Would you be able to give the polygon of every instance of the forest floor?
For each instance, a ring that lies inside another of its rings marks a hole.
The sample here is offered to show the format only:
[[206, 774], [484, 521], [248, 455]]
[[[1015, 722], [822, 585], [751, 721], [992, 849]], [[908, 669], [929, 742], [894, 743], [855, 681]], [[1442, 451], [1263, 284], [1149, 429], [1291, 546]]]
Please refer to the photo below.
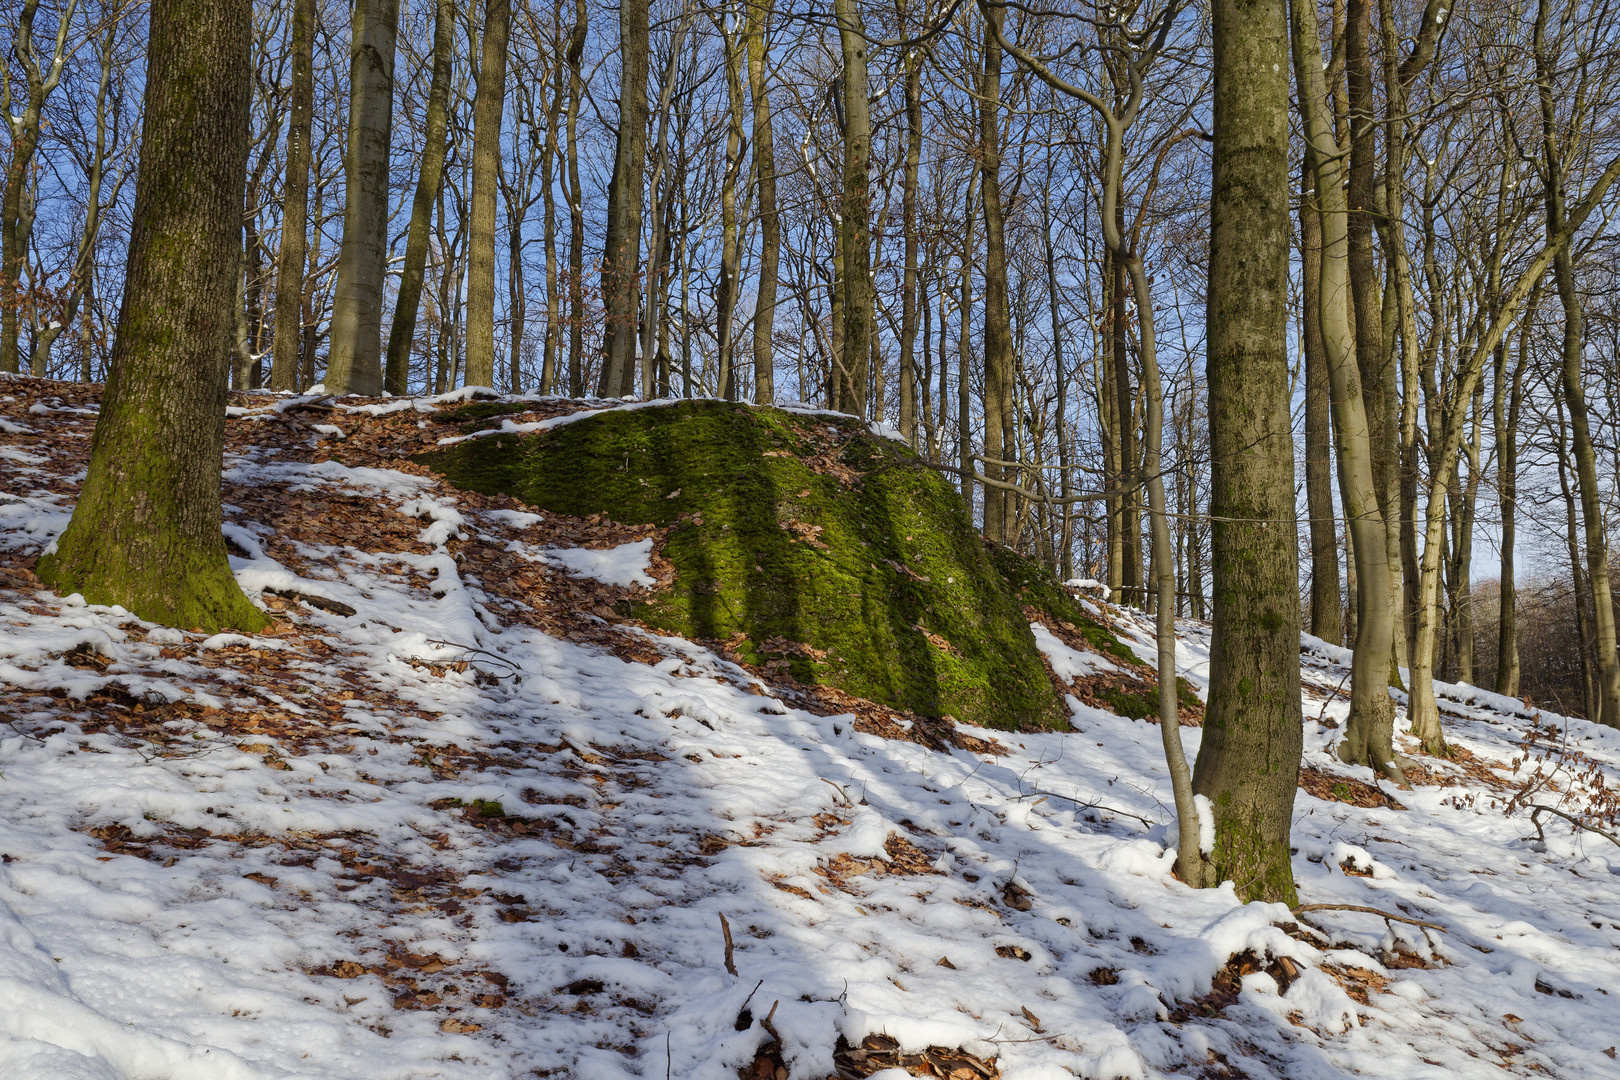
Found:
[[[462, 400], [234, 398], [226, 456], [226, 529], [239, 582], [275, 616], [263, 635], [182, 633], [42, 590], [29, 567], [67, 522], [88, 455], [98, 387], [4, 378], [0, 393], [0, 1075], [10, 1080], [405, 1080], [409, 1078], [988, 1078], [1620, 1076], [1620, 846], [1544, 815], [1538, 839], [1523, 797], [1577, 815], [1609, 809], [1620, 777], [1620, 733], [1542, 713], [1464, 686], [1439, 686], [1453, 758], [1417, 757], [1413, 791], [1395, 791], [1329, 754], [1346, 714], [1347, 652], [1309, 639], [1301, 651], [1306, 753], [1293, 833], [1300, 900], [1316, 911], [1238, 902], [1231, 887], [1193, 891], [1172, 877], [1174, 830], [1158, 730], [1071, 699], [1074, 732], [1014, 735], [895, 716], [866, 702], [813, 699], [704, 647], [623, 623], [614, 604], [668, 576], [654, 530], [552, 515], [450, 489], [404, 458], [454, 432], [436, 414]], [[1199, 692], [1207, 686], [1208, 625], [1186, 622], [1178, 663]], [[1039, 635], [1055, 672], [1082, 675], [1108, 663]], [[1132, 613], [1097, 605], [1139, 655], [1152, 657], [1148, 625]], [[536, 400], [533, 421], [582, 407]]]

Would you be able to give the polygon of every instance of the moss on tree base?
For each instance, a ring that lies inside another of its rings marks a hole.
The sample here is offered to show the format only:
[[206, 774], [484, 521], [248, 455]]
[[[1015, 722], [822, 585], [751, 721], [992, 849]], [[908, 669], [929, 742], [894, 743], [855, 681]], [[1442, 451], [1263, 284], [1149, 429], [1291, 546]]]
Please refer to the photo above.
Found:
[[954, 488], [901, 444], [874, 436], [856, 419], [706, 401], [631, 410], [612, 410], [535, 435], [498, 434], [475, 438], [417, 458], [458, 486], [479, 492], [508, 494], [542, 510], [669, 528], [660, 550], [676, 569], [675, 584], [627, 605], [626, 614], [661, 630], [693, 639], [723, 641], [747, 662], [810, 683], [829, 685], [898, 710], [1006, 729], [1067, 727], [1065, 708], [1049, 678], [1024, 615], [1023, 605], [1063, 605], [1054, 615], [1096, 630], [1110, 654], [1124, 648], [1084, 614], [1043, 569], [1005, 550], [993, 552], [975, 531]]

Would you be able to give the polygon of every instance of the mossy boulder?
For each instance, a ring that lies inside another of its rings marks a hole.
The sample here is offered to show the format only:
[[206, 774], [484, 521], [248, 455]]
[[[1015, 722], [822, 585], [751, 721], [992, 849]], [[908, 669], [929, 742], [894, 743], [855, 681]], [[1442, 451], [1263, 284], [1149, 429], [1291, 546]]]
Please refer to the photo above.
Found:
[[668, 528], [661, 550], [676, 570], [674, 585], [627, 604], [627, 614], [681, 637], [723, 641], [747, 662], [903, 710], [1005, 729], [1066, 727], [1066, 713], [1035, 645], [1022, 606], [1066, 603], [1062, 617], [1097, 630], [1110, 654], [1124, 647], [1086, 617], [1048, 573], [1007, 550], [993, 551], [975, 531], [955, 488], [902, 444], [875, 436], [853, 418], [706, 401], [599, 413], [536, 435], [493, 434], [467, 440], [417, 458], [466, 490], [508, 494], [543, 510]]

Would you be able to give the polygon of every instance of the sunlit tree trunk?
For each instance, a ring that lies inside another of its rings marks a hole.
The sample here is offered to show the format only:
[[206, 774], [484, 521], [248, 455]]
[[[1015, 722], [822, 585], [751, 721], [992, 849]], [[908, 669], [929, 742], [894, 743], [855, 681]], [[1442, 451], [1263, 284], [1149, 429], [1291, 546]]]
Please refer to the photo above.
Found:
[[35, 568], [41, 580], [63, 593], [79, 592], [91, 603], [123, 606], [141, 618], [178, 627], [261, 629], [268, 621], [244, 596], [229, 568], [221, 527], [221, 481], [234, 268], [239, 262], [249, 129], [251, 5], [247, 0], [154, 0], [150, 7], [143, 134], [122, 306], [111, 371], [95, 432], [87, 474], [68, 528]]
[[326, 389], [334, 394], [374, 394], [382, 390], [381, 323], [386, 265], [392, 106], [399, 0], [356, 0], [351, 27], [350, 105], [343, 240], [337, 268]]
[[1295, 902], [1288, 835], [1303, 743], [1298, 659], [1300, 622], [1293, 449], [1288, 396], [1287, 316], [1289, 247], [1288, 19], [1284, 0], [1214, 0], [1214, 133], [1210, 247], [1206, 314], [1214, 599], [1209, 699], [1193, 788], [1208, 799], [1215, 826], [1210, 881], [1233, 881], [1242, 899]]
[[608, 195], [606, 231], [602, 269], [602, 295], [604, 310], [603, 367], [597, 393], [604, 397], [622, 397], [634, 392], [639, 285], [637, 278], [641, 238], [642, 193], [648, 107], [646, 98], [649, 40], [649, 0], [620, 0], [620, 69], [618, 133], [614, 167]]
[[501, 164], [501, 130], [504, 107], [511, 0], [486, 0], [479, 63], [478, 87], [474, 105], [474, 119], [468, 261], [466, 352], [466, 385], [494, 387], [496, 383], [494, 323], [495, 313], [495, 226]]
[[454, 0], [436, 0], [432, 65], [418, 180], [415, 188], [398, 293], [388, 341], [385, 389], [391, 394], [404, 394], [408, 388], [410, 361], [424, 282], [433, 212], [443, 180], [448, 146], [448, 117], [455, 23]]

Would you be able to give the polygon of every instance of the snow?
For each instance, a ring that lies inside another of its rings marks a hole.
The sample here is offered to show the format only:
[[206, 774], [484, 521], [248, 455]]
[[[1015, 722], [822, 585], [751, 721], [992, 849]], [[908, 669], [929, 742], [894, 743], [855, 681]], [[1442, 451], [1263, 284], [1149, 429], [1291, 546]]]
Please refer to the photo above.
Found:
[[[910, 1051], [938, 1044], [992, 1057], [1009, 1079], [1199, 1076], [1223, 1060], [1249, 1077], [1610, 1077], [1620, 978], [1620, 848], [1549, 826], [1545, 846], [1498, 806], [1525, 731], [1524, 707], [1472, 688], [1440, 686], [1451, 740], [1496, 769], [1497, 789], [1450, 761], [1422, 759], [1447, 784], [1394, 793], [1405, 810], [1298, 796], [1293, 838], [1301, 902], [1372, 906], [1445, 926], [1443, 932], [1341, 909], [1294, 917], [1280, 905], [1239, 903], [1232, 886], [1192, 891], [1173, 878], [1175, 831], [1158, 730], [1073, 701], [1074, 733], [971, 733], [1001, 751], [939, 750], [863, 732], [853, 716], [809, 713], [706, 648], [631, 627], [613, 632], [662, 658], [634, 663], [601, 644], [555, 637], [494, 601], [458, 560], [462, 535], [492, 538], [538, 561], [615, 586], [647, 585], [651, 539], [607, 548], [547, 548], [532, 535], [544, 515], [480, 509], [427, 477], [259, 446], [232, 454], [228, 477], [298, 501], [357, 494], [397, 519], [430, 550], [387, 550], [376, 536], [333, 548], [228, 506], [233, 569], [251, 597], [273, 588], [342, 602], [355, 616], [297, 608], [295, 636], [190, 634], [5, 579], [0, 608], [0, 1073], [7, 1080], [428, 1080], [514, 1080], [540, 1070], [601, 1079], [734, 1077], [768, 1038], [758, 1020], [771, 1009], [793, 1077], [829, 1076], [835, 1043], [884, 1032]], [[71, 503], [50, 485], [77, 470], [58, 433], [9, 433], [44, 473], [0, 478], [0, 552], [20, 566], [64, 527]], [[1368, 780], [1331, 756], [1346, 715], [1344, 650], [1305, 641], [1306, 765], [1334, 777]], [[1615, 782], [1620, 737], [1582, 721], [1545, 716]], [[1113, 663], [1033, 629], [1060, 678], [1108, 670]], [[1182, 624], [1177, 666], [1207, 692], [1208, 624]], [[1225, 1006], [1198, 1006], [1230, 958], [1255, 957]], [[1140, 615], [1109, 608], [1131, 648], [1151, 659], [1151, 627]], [[731, 925], [738, 976], [726, 972], [720, 915]], [[1340, 979], [1364, 971], [1368, 1001], [1350, 996]], [[91, 424], [84, 411], [51, 415], [51, 425]], [[490, 803], [523, 828], [480, 821]], [[907, 870], [893, 852], [910, 846], [923, 858]], [[404, 993], [403, 972], [437, 1003]], [[376, 409], [437, 407], [397, 398]]]
[[591, 578], [609, 585], [626, 586], [633, 585], [652, 586], [658, 583], [648, 572], [654, 541], [649, 538], [605, 549], [575, 548], [549, 548], [541, 550], [539, 554], [542, 561], [557, 566], [578, 577]]

